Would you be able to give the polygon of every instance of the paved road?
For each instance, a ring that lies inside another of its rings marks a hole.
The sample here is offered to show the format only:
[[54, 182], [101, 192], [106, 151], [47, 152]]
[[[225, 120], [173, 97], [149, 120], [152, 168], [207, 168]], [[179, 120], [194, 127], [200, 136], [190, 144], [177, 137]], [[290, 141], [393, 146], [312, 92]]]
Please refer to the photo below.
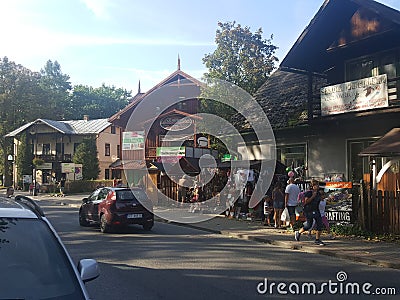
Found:
[[[295, 298], [299, 299], [308, 298], [308, 286], [315, 285], [317, 290], [323, 289], [325, 299], [349, 299], [360, 298], [365, 296], [345, 295], [345, 288], [371, 283], [373, 287], [363, 286], [372, 293], [378, 286], [386, 293], [392, 292], [392, 287], [396, 288], [397, 298], [400, 293], [399, 270], [380, 268], [315, 254], [297, 252], [255, 242], [230, 238], [194, 229], [157, 222], [152, 232], [146, 232], [140, 227], [133, 227], [125, 232], [113, 234], [101, 234], [97, 228], [81, 228], [78, 224], [77, 209], [66, 206], [59, 206], [42, 201], [41, 204], [75, 260], [87, 257], [98, 259], [102, 275], [94, 281], [87, 284], [90, 293], [94, 299], [235, 299]], [[295, 295], [297, 286], [300, 290], [304, 285], [306, 289], [304, 295]], [[373, 299], [397, 299], [394, 297], [373, 295]], [[279, 283], [288, 294], [282, 296], [277, 288]], [[266, 287], [270, 288], [264, 295], [257, 292], [257, 285], [261, 293]], [[347, 280], [341, 279], [347, 276]]]

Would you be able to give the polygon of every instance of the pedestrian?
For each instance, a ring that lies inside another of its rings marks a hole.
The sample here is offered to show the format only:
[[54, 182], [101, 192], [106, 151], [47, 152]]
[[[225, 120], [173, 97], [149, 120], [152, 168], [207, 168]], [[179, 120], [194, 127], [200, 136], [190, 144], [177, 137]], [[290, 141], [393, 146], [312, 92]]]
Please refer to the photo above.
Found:
[[[335, 239], [334, 235], [331, 234], [331, 232], [329, 222], [326, 216], [325, 210], [326, 208], [327, 199], [326, 197], [322, 197], [322, 198], [319, 204], [319, 209], [321, 216], [322, 222], [325, 227], [327, 231], [328, 237], [331, 239]], [[314, 219], [313, 224], [313, 225], [309, 230], [309, 236], [311, 236], [311, 231], [316, 228], [316, 223]], [[322, 194], [321, 192], [321, 196], [324, 196]]]
[[64, 195], [65, 185], [65, 181], [66, 181], [64, 177], [63, 176], [60, 180], [59, 187], [60, 195], [62, 196]]
[[315, 220], [317, 233], [316, 234], [315, 244], [321, 246], [325, 245], [320, 239], [321, 234], [323, 225], [321, 215], [319, 209], [319, 204], [321, 200], [321, 195], [319, 191], [319, 183], [315, 180], [311, 180], [311, 190], [306, 192], [305, 196], [304, 213], [306, 217], [306, 221], [303, 227], [299, 231], [295, 231], [295, 241], [299, 241], [302, 233], [309, 230], [312, 226], [314, 220]]
[[293, 230], [293, 227], [295, 223], [296, 219], [295, 209], [298, 203], [298, 196], [300, 192], [300, 188], [294, 183], [294, 177], [292, 176], [293, 177], [289, 177], [288, 184], [285, 189], [285, 205], [288, 209], [289, 214], [290, 218], [290, 230]]
[[273, 208], [273, 204], [272, 199], [269, 195], [265, 195], [264, 198], [264, 226], [271, 226], [271, 215]]
[[282, 183], [279, 181], [277, 181], [274, 188], [272, 192], [273, 207], [274, 211], [275, 228], [281, 228], [282, 226], [281, 215], [283, 211], [285, 204], [285, 196], [282, 190]]

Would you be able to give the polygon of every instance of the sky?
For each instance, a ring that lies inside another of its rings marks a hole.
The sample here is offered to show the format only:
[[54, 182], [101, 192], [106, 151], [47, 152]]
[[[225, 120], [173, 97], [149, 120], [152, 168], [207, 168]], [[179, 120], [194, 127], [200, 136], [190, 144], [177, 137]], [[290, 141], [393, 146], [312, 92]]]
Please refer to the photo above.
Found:
[[[181, 70], [198, 79], [207, 71], [201, 59], [216, 49], [215, 35], [219, 22], [235, 22], [243, 26], [248, 26], [253, 33], [262, 27], [264, 40], [272, 37], [272, 44], [279, 46], [275, 56], [282, 60], [323, 3], [323, 0], [200, 0], [196, 1], [170, 0], [0, 0], [0, 9], [2, 13], [0, 20], [1, 35], [0, 58], [5, 57], [33, 71], [40, 71], [48, 60], [58, 61], [63, 73], [70, 76], [70, 82], [74, 85], [80, 84], [98, 87], [103, 84], [133, 91], [133, 96], [138, 90], [139, 79], [141, 86], [141, 92], [145, 92], [161, 81], [177, 69], [178, 54], [181, 62]], [[379, 0], [377, 1], [400, 11], [400, 0]]]

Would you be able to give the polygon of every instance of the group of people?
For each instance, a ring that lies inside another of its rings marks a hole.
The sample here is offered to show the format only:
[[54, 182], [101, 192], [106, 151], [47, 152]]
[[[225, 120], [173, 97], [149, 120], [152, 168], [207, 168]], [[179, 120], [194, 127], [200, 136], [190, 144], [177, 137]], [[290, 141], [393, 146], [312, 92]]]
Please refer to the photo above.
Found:
[[286, 208], [290, 218], [289, 225], [289, 230], [293, 230], [296, 219], [296, 209], [299, 205], [303, 205], [303, 213], [306, 220], [303, 225], [299, 230], [294, 232], [296, 241], [299, 241], [302, 234], [307, 230], [311, 235], [311, 230], [315, 229], [316, 233], [315, 244], [320, 245], [324, 245], [320, 238], [322, 231], [324, 225], [330, 235], [330, 226], [325, 214], [326, 200], [319, 186], [319, 182], [316, 180], [311, 180], [310, 189], [304, 192], [304, 202], [299, 204], [299, 195], [301, 191], [298, 185], [294, 183], [294, 178], [290, 177], [287, 185], [284, 190], [283, 190], [281, 181], [276, 182], [271, 194], [271, 196], [266, 196], [264, 200], [264, 210], [265, 218], [264, 225], [270, 226], [273, 219], [274, 223], [274, 228], [282, 228], [283, 226], [281, 217], [283, 212]]

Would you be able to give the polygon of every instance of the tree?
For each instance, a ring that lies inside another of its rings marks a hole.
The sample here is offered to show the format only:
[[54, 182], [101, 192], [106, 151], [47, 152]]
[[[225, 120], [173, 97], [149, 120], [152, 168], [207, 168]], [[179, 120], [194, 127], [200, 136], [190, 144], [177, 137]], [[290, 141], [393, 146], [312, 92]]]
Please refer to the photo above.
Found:
[[45, 92], [47, 101], [52, 112], [51, 119], [60, 120], [67, 119], [66, 116], [69, 116], [69, 111], [72, 109], [69, 106], [69, 93], [72, 87], [69, 81], [70, 77], [67, 75], [62, 73], [60, 64], [56, 61], [52, 62], [51, 60], [48, 60], [45, 65], [45, 66], [40, 72], [41, 76], [40, 81], [40, 86]]
[[77, 148], [75, 153], [73, 157], [73, 162], [76, 164], [82, 164], [82, 175], [84, 180], [93, 180], [98, 178], [100, 172], [98, 156], [96, 142], [95, 138], [85, 138], [80, 144]]
[[235, 22], [227, 22], [225, 23], [219, 22], [215, 40], [217, 47], [213, 53], [207, 54], [203, 57], [203, 62], [209, 71], [204, 74], [205, 79], [210, 78], [215, 78], [227, 81], [236, 85], [242, 88], [252, 95], [256, 92], [267, 79], [275, 67], [275, 62], [279, 61], [274, 55], [277, 47], [272, 44], [273, 35], [268, 39], [263, 39], [262, 36], [263, 31], [260, 27], [255, 33], [251, 32], [249, 27], [243, 27]]
[[100, 87], [96, 88], [90, 87], [92, 86], [78, 85], [74, 86], [71, 94], [69, 100], [70, 111], [71, 117], [75, 118], [78, 116], [89, 115], [92, 119], [103, 118], [108, 118], [123, 108], [128, 104], [131, 97], [131, 92], [126, 90], [126, 89], [107, 86], [104, 84]]

